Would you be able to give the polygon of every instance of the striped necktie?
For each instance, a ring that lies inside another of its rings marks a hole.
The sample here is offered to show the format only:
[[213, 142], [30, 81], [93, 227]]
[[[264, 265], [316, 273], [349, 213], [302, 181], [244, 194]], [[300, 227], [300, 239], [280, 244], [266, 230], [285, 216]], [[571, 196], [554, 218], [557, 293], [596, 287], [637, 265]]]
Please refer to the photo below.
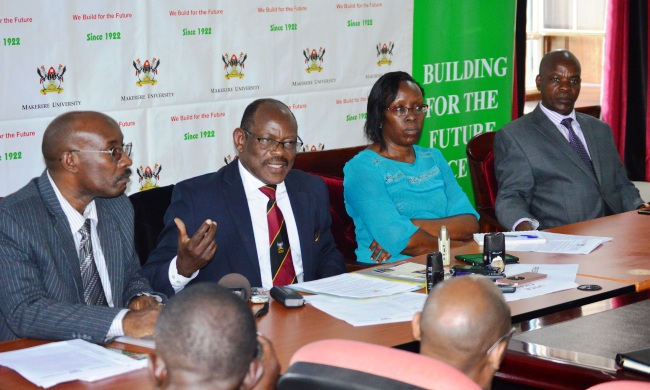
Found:
[[592, 162], [584, 146], [581, 141], [577, 136], [574, 131], [572, 127], [572, 118], [564, 118], [560, 123], [568, 129], [569, 135], [569, 141], [571, 146], [581, 159], [590, 169], [592, 173], [596, 176], [594, 167]]
[[273, 279], [273, 286], [283, 286], [294, 283], [296, 277], [292, 259], [291, 252], [286, 225], [281, 211], [277, 205], [276, 198], [276, 185], [266, 185], [259, 188], [269, 199], [267, 206], [267, 218], [269, 230], [270, 256]]
[[96, 265], [94, 259], [90, 231], [91, 223], [91, 219], [86, 219], [85, 224], [78, 230], [82, 237], [79, 246], [79, 255], [80, 267], [84, 291], [84, 299], [87, 305], [107, 305], [106, 299]]

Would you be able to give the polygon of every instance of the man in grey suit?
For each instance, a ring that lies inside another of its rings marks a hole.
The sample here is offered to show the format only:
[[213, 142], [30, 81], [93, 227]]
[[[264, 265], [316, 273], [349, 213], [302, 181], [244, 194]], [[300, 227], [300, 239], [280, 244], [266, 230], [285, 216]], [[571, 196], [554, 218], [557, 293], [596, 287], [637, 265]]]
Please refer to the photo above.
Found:
[[139, 337], [152, 335], [164, 296], [156, 296], [145, 278], [140, 275], [140, 266], [133, 244], [133, 208], [124, 193], [131, 173], [130, 144], [124, 146], [122, 132], [114, 119], [97, 112], [70, 112], [55, 118], [44, 132], [42, 150], [47, 169], [21, 189], [0, 201], [0, 336], [0, 341], [24, 337], [47, 339], [66, 339], [81, 338], [94, 343], [104, 343], [121, 334]]
[[498, 192], [495, 205], [497, 218], [502, 225], [513, 230], [525, 230], [544, 229], [601, 217], [649, 206], [640, 198], [638, 191], [628, 178], [614, 144], [611, 128], [602, 121], [574, 110], [574, 105], [579, 95], [581, 83], [581, 68], [578, 59], [568, 50], [551, 51], [543, 57], [536, 80], [537, 87], [541, 94], [541, 103], [530, 113], [508, 124], [496, 134], [494, 144], [495, 172], [498, 183]]

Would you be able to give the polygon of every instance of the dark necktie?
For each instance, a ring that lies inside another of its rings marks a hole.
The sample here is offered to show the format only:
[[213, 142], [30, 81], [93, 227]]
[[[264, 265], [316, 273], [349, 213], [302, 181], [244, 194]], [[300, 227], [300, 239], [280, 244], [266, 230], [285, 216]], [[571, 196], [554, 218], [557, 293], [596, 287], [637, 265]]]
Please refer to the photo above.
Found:
[[267, 185], [259, 188], [269, 199], [267, 206], [267, 218], [269, 230], [270, 254], [273, 282], [273, 286], [283, 286], [294, 283], [296, 277], [292, 259], [290, 246], [286, 227], [282, 213], [277, 205], [276, 198], [276, 185]]
[[571, 146], [581, 159], [587, 166], [595, 176], [595, 171], [591, 160], [584, 146], [581, 141], [577, 136], [574, 131], [572, 127], [572, 118], [565, 118], [560, 123], [568, 129], [569, 135], [569, 141]]
[[100, 278], [95, 264], [90, 233], [91, 220], [87, 218], [84, 224], [79, 231], [82, 237], [80, 242], [79, 253], [80, 268], [84, 290], [84, 299], [87, 305], [105, 305], [107, 304]]

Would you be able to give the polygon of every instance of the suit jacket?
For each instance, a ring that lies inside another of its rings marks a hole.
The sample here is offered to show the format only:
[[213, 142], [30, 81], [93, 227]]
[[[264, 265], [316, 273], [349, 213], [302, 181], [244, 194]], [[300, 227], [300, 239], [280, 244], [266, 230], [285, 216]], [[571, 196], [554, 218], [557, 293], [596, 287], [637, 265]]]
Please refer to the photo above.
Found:
[[635, 209], [643, 203], [636, 188], [629, 180], [614, 144], [611, 129], [607, 124], [591, 116], [576, 112], [576, 118], [582, 129], [595, 170], [596, 177], [578, 156], [566, 139], [538, 106], [534, 111], [512, 122], [496, 133], [494, 144], [495, 172], [498, 183], [498, 192], [496, 200], [496, 214], [500, 224], [510, 229], [517, 220], [524, 217], [537, 219], [542, 229], [588, 220], [604, 216], [607, 205], [613, 214]]
[[66, 339], [81, 338], [96, 343], [104, 343], [112, 321], [121, 309], [127, 306], [129, 301], [141, 292], [152, 293], [149, 283], [140, 273], [140, 265], [133, 245], [133, 209], [125, 194], [115, 198], [95, 198], [98, 220], [97, 230], [110, 279], [112, 296], [115, 307], [101, 306], [87, 306], [84, 301], [79, 259], [68, 221], [45, 172], [40, 177], [32, 180], [22, 189], [0, 201], [0, 341], [24, 337], [47, 339]]
[[[218, 282], [220, 278], [229, 273], [240, 273], [248, 279], [253, 287], [262, 285], [258, 258], [250, 213], [243, 184], [237, 162], [222, 167], [219, 171], [180, 182], [174, 187], [171, 203], [165, 215], [165, 227], [160, 235], [156, 249], [152, 252], [143, 268], [144, 273], [156, 290], [170, 295], [175, 294], [169, 280], [168, 271], [171, 260], [177, 255], [178, 232], [173, 218], [178, 217], [184, 221], [190, 237], [207, 218], [217, 222], [216, 242], [218, 247], [215, 256], [190, 283], [205, 281]], [[291, 170], [284, 181], [288, 192], [300, 239], [304, 277], [304, 282], [343, 273], [345, 269], [342, 255], [336, 248], [331, 232], [331, 219], [327, 189], [322, 179], [297, 170]]]

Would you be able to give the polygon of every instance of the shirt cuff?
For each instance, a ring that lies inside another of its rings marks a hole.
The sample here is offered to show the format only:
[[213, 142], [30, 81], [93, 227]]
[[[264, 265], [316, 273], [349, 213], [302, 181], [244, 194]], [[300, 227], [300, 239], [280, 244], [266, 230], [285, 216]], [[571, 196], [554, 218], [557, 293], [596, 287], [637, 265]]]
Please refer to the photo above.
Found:
[[114, 319], [112, 322], [107, 335], [107, 339], [109, 340], [120, 336], [124, 336], [123, 323], [122, 323], [124, 316], [128, 313], [129, 309], [122, 309]]
[[177, 255], [171, 262], [169, 268], [168, 273], [169, 281], [176, 294], [180, 291], [193, 279], [199, 274], [199, 270], [195, 271], [189, 278], [179, 274], [177, 270], [176, 261], [177, 263]]
[[515, 231], [517, 226], [521, 223], [524, 222], [528, 222], [531, 224], [532, 230], [537, 230], [540, 224], [536, 219], [526, 218], [521, 218], [515, 222], [512, 228], [512, 231]]

